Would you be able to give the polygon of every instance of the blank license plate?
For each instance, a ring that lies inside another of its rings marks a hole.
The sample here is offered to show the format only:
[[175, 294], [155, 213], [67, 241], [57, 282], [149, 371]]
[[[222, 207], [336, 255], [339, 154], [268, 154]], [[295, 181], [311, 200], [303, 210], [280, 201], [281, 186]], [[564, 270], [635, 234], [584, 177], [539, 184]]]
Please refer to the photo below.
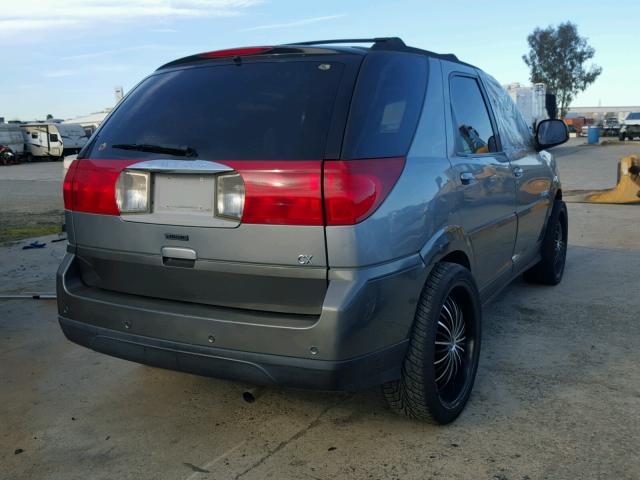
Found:
[[215, 177], [211, 175], [167, 174], [154, 174], [153, 197], [153, 213], [201, 215], [212, 217], [214, 213], [215, 183]]

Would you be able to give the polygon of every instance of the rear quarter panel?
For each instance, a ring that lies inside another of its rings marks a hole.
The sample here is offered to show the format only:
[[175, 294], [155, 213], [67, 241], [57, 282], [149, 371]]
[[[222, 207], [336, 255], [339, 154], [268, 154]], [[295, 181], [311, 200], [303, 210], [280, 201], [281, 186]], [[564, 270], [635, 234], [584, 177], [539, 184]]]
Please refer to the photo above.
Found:
[[451, 166], [446, 154], [447, 143], [445, 122], [441, 68], [439, 61], [430, 58], [427, 92], [419, 123], [409, 152], [407, 156], [404, 170], [390, 194], [374, 214], [362, 222], [353, 226], [331, 226], [326, 228], [327, 246], [327, 261], [330, 268], [357, 268], [387, 262], [419, 252], [439, 233], [448, 229], [457, 223], [453, 208], [455, 203], [456, 185]]

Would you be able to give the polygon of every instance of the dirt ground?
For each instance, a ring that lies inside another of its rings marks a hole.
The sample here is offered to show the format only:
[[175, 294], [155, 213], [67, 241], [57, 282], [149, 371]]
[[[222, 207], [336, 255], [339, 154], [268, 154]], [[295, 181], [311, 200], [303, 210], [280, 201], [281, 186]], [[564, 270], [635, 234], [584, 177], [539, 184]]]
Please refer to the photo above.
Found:
[[0, 245], [13, 241], [60, 231], [63, 220], [63, 205], [61, 189], [63, 171], [62, 162], [38, 162], [0, 167]]
[[[67, 342], [57, 324], [55, 302], [34, 300], [0, 301], [0, 478], [15, 479], [325, 479], [489, 479], [493, 480], [574, 479], [640, 479], [640, 338], [638, 273], [640, 269], [640, 207], [570, 203], [569, 248], [565, 278], [558, 287], [530, 286], [519, 279], [484, 311], [482, 355], [476, 384], [468, 408], [452, 426], [440, 427], [407, 420], [390, 413], [377, 390], [350, 395], [266, 389], [253, 404], [244, 403], [241, 396], [247, 385], [150, 368], [99, 354]], [[63, 243], [48, 243], [43, 250], [21, 250], [22, 243], [0, 248], [0, 292], [53, 292], [55, 269], [66, 248]], [[565, 188], [605, 188], [614, 185], [617, 159], [640, 146], [580, 147], [576, 141], [555, 150]]]

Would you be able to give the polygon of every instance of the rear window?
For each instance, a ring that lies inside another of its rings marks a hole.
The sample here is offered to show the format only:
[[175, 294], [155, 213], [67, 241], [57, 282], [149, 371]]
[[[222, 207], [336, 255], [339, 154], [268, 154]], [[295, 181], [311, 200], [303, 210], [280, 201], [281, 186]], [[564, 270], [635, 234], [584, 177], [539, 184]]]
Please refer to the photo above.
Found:
[[422, 55], [382, 52], [371, 52], [365, 59], [361, 68], [353, 98], [343, 148], [343, 158], [351, 159], [401, 156], [406, 155], [413, 137], [421, 111], [427, 82], [427, 57]]
[[192, 68], [156, 74], [146, 79], [125, 99], [104, 125], [86, 156], [97, 159], [142, 158], [166, 157], [171, 155], [113, 148], [113, 145], [132, 144], [160, 145], [175, 148], [190, 147], [197, 152], [197, 158], [213, 160], [308, 160], [324, 158], [324, 151], [335, 99], [344, 66], [338, 62], [289, 61], [285, 62], [249, 63]]

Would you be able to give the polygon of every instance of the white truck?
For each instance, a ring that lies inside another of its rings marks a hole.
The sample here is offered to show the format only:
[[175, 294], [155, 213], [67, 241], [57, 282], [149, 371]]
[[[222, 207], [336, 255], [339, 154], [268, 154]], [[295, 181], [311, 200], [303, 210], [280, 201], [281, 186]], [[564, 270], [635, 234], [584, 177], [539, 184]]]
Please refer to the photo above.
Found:
[[631, 140], [636, 137], [640, 137], [640, 112], [631, 112], [625, 119], [620, 129], [619, 136], [619, 140], [623, 141], [626, 139]]
[[78, 125], [69, 124], [47, 123], [21, 124], [26, 152], [26, 160], [39, 159], [61, 160], [66, 155], [78, 153], [88, 140], [88, 136], [82, 127]]

